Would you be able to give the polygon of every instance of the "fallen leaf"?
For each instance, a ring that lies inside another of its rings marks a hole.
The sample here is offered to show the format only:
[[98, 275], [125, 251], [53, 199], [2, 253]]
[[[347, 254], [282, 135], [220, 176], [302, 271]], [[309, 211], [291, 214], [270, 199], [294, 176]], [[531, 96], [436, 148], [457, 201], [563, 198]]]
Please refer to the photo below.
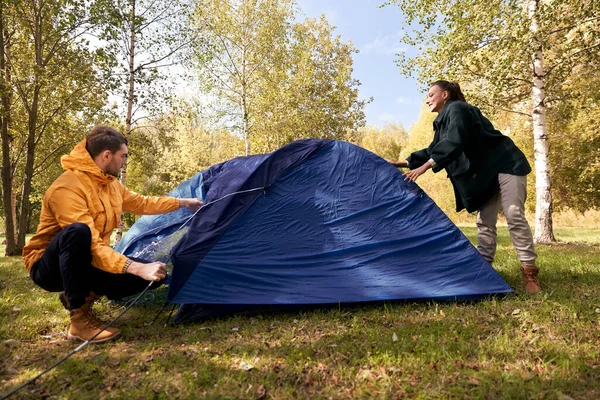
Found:
[[539, 340], [540, 336], [535, 336], [535, 337], [531, 339], [528, 343], [529, 345], [533, 345], [535, 343]]
[[265, 386], [266, 385], [261, 384], [258, 388], [257, 391], [257, 395], [259, 399], [263, 399], [265, 398], [267, 394], [267, 390]]
[[374, 373], [370, 370], [366, 369], [365, 370], [361, 370], [357, 375], [357, 378], [360, 380], [374, 380], [376, 377]]
[[398, 337], [396, 333], [394, 332], [393, 331], [392, 340], [394, 342], [398, 341]]
[[3, 342], [4, 345], [9, 348], [13, 348], [17, 346], [20, 343], [16, 340], [12, 339], [8, 339]]
[[543, 371], [543, 367], [542, 366], [538, 364], [537, 366], [536, 364], [536, 371], [538, 375], [542, 375]]
[[480, 383], [479, 379], [472, 377], [470, 378], [469, 379], [469, 383], [476, 385], [479, 385]]
[[515, 309], [512, 313], [513, 316], [520, 314], [521, 310], [519, 309]]
[[247, 363], [244, 361], [242, 361], [239, 366], [240, 366], [240, 368], [244, 370], [249, 371], [255, 368], [254, 367], [252, 364]]

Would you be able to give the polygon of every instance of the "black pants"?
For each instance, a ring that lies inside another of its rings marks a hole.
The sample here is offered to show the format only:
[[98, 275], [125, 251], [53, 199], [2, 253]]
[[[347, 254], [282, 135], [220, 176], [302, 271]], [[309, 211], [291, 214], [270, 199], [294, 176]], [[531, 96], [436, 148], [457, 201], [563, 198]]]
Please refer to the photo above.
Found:
[[[42, 258], [33, 265], [31, 270], [30, 275], [35, 284], [50, 292], [59, 292], [64, 291], [72, 309], [80, 308], [85, 302], [85, 298], [92, 292], [98, 295], [103, 295], [111, 299], [118, 299], [139, 293], [145, 289], [149, 282], [137, 276], [129, 274], [113, 274], [93, 267], [91, 263], [91, 232], [89, 227], [82, 223], [73, 223], [65, 228], [53, 238], [43, 253]], [[159, 287], [163, 282], [155, 282], [151, 288]]]

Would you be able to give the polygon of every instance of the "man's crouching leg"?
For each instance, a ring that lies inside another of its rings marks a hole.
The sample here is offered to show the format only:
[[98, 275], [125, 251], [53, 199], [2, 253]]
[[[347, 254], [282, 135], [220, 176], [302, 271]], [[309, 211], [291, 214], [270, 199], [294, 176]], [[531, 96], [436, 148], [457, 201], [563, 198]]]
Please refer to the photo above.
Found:
[[91, 265], [91, 231], [87, 225], [80, 223], [75, 223], [66, 227], [56, 236], [51, 241], [40, 260], [34, 264], [30, 274], [34, 282], [39, 286], [49, 291], [61, 291], [60, 298], [61, 302], [70, 313], [71, 322], [67, 332], [67, 337], [71, 340], [89, 341], [93, 343], [105, 342], [120, 336], [120, 330], [112, 327], [102, 330], [106, 323], [98, 319], [92, 310], [93, 302], [99, 298], [92, 290], [94, 283], [95, 268]]

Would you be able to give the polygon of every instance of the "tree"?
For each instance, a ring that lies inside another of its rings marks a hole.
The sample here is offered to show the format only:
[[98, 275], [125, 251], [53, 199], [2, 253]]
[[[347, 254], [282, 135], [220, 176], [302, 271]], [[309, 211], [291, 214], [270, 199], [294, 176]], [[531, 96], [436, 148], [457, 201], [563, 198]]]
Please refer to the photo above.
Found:
[[400, 159], [402, 152], [406, 148], [408, 141], [408, 135], [405, 129], [400, 124], [388, 124], [382, 128], [374, 126], [367, 126], [358, 130], [356, 139], [352, 142], [376, 154], [385, 159], [394, 160]]
[[57, 126], [70, 119], [84, 119], [97, 113], [104, 106], [103, 77], [100, 66], [106, 61], [101, 51], [88, 50], [86, 37], [94, 27], [89, 21], [88, 2], [55, 0], [49, 1], [26, 1], [15, 0], [3, 5], [3, 42], [4, 46], [3, 93], [10, 91], [13, 100], [8, 109], [3, 102], [3, 124], [8, 124], [8, 134], [3, 134], [3, 198], [15, 197], [13, 193], [18, 183], [21, 187], [19, 205], [4, 202], [4, 220], [10, 220], [16, 215], [16, 237], [7, 231], [7, 255], [20, 254], [25, 242], [25, 235], [28, 229], [31, 209], [30, 198], [34, 176], [42, 170], [49, 160], [53, 159], [64, 150], [64, 141], [50, 143], [45, 140], [51, 132], [59, 132]]
[[556, 106], [549, 115], [550, 124], [554, 127], [552, 134], [560, 145], [551, 147], [550, 152], [550, 157], [552, 161], [552, 173], [557, 182], [562, 183], [555, 188], [557, 210], [572, 208], [582, 213], [588, 210], [600, 208], [600, 155], [598, 151], [600, 147], [600, 133], [598, 129], [600, 122], [598, 111], [600, 107], [600, 64], [589, 64], [577, 66], [574, 73], [564, 84], [564, 90], [569, 93], [576, 94]]
[[133, 149], [130, 161], [130, 187], [148, 194], [162, 195], [199, 172], [215, 164], [228, 160], [243, 152], [244, 146], [243, 140], [223, 130], [211, 130], [203, 119], [195, 104], [183, 101], [171, 112], [163, 115], [155, 121], [151, 131], [140, 130], [131, 144]]
[[268, 152], [294, 140], [311, 137], [344, 140], [351, 140], [357, 129], [365, 124], [364, 106], [369, 102], [358, 98], [358, 89], [361, 83], [352, 77], [353, 67], [352, 54], [357, 52], [351, 42], [343, 42], [340, 37], [333, 34], [334, 27], [329, 24], [323, 15], [318, 19], [309, 19], [293, 24], [288, 33], [275, 63], [257, 80], [258, 94], [255, 102], [253, 144], [261, 152]]
[[[146, 0], [106, 0], [107, 4], [99, 1], [96, 5], [97, 17], [104, 25], [105, 29], [101, 37], [108, 43], [108, 49], [119, 61], [113, 70], [117, 92], [121, 92], [125, 103], [125, 118], [124, 135], [128, 140], [132, 140], [132, 133], [140, 119], [148, 119], [153, 114], [160, 113], [166, 101], [171, 100], [167, 77], [162, 71], [181, 62], [180, 56], [184, 54], [183, 50], [192, 42], [188, 25], [188, 13], [189, 5], [186, 0], [170, 0], [166, 1]], [[124, 226], [122, 217], [116, 233], [115, 242], [120, 241]], [[127, 165], [121, 171], [120, 182], [125, 186], [127, 179]]]
[[[503, 109], [520, 113], [531, 120], [534, 142], [536, 181], [536, 225], [534, 238], [539, 244], [555, 241], [552, 229], [552, 198], [546, 117], [547, 107], [562, 101], [562, 86], [574, 67], [584, 59], [597, 60], [600, 43], [600, 31], [597, 27], [600, 16], [597, 3], [593, 0], [578, 1], [496, 0], [484, 2], [473, 0], [393, 0], [389, 4], [397, 4], [404, 12], [407, 27], [416, 22], [421, 26], [402, 38], [405, 43], [423, 48], [423, 52], [411, 58], [401, 54], [398, 62], [405, 74], [418, 72], [420, 83], [430, 83], [439, 77], [466, 82], [467, 95], [490, 114]], [[527, 102], [531, 111], [519, 109]]]
[[324, 17], [295, 23], [296, 3], [290, 0], [276, 2], [268, 0], [201, 0], [197, 8], [195, 18], [199, 36], [203, 41], [197, 52], [197, 65], [204, 85], [215, 97], [221, 119], [230, 130], [244, 138], [247, 156], [253, 147], [258, 152], [268, 152], [290, 141], [305, 137], [346, 138], [348, 132], [364, 125], [364, 101], [358, 100], [358, 81], [352, 78], [352, 54], [356, 51], [351, 43], [343, 43], [339, 37], [333, 37], [333, 30]]
[[194, 15], [199, 40], [196, 60], [205, 88], [213, 92], [222, 103], [219, 112], [235, 133], [239, 132], [245, 140], [245, 154], [250, 155], [250, 138], [253, 127], [252, 123], [255, 101], [258, 95], [258, 82], [261, 76], [267, 73], [279, 61], [286, 38], [287, 26], [294, 16], [294, 3], [290, 0], [276, 2], [268, 0], [199, 0]]
[[15, 232], [16, 216], [13, 212], [15, 210], [13, 192], [12, 188], [13, 170], [10, 157], [13, 137], [9, 133], [12, 99], [12, 91], [10, 85], [11, 79], [10, 70], [7, 65], [7, 53], [10, 53], [11, 43], [11, 34], [7, 26], [6, 7], [5, 2], [0, 2], [0, 136], [2, 143], [2, 167], [1, 171], [2, 189], [2, 199], [4, 214], [4, 224], [6, 235], [6, 254], [13, 254], [15, 251], [15, 246], [16, 230]]

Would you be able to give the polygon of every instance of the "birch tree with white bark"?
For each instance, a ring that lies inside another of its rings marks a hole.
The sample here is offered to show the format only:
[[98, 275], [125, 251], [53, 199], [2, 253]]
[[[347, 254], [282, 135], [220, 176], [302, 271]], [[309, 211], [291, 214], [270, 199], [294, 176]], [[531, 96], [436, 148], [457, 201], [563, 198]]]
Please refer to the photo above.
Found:
[[[187, 54], [183, 51], [191, 42], [188, 11], [192, 8], [188, 0], [103, 0], [97, 4], [99, 19], [104, 25], [105, 29], [101, 39], [108, 43], [109, 51], [117, 60], [113, 73], [116, 94], [121, 98], [124, 105], [124, 135], [129, 141], [132, 137], [133, 131], [138, 127], [153, 128], [150, 122], [167, 109], [174, 92], [174, 67], [182, 63], [182, 58]], [[122, 217], [116, 232], [115, 243], [121, 239], [124, 226]], [[121, 170], [120, 181], [125, 186], [127, 179], [127, 165]]]
[[546, 112], [576, 94], [565, 91], [563, 87], [576, 66], [598, 60], [600, 56], [600, 4], [593, 0], [574, 1], [544, 0], [492, 0], [483, 2], [478, 0], [392, 0], [386, 5], [398, 5], [406, 18], [403, 23], [406, 32], [400, 40], [419, 50], [400, 54], [397, 62], [404, 74], [418, 77], [419, 82], [425, 86], [438, 79], [459, 81], [465, 89], [467, 100], [480, 108], [492, 119], [496, 111], [509, 111], [522, 115], [530, 125], [534, 143], [534, 160], [536, 183], [536, 218], [534, 239], [538, 243], [555, 242], [552, 223], [553, 198], [549, 148], [552, 144], [552, 127], [547, 125]]

